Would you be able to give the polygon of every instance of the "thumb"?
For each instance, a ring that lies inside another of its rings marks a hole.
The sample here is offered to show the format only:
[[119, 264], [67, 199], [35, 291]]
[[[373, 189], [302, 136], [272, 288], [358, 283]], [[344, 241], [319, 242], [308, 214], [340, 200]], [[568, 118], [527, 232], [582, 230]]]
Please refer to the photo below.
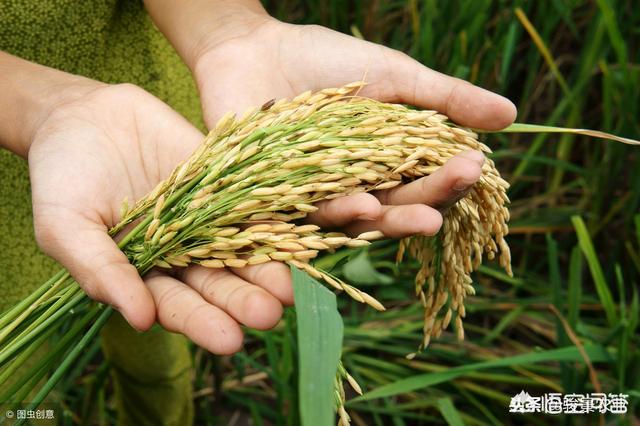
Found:
[[38, 243], [46, 253], [66, 267], [83, 289], [92, 299], [111, 305], [121, 313], [131, 326], [139, 330], [145, 330], [151, 327], [155, 320], [155, 306], [150, 292], [145, 286], [136, 269], [128, 260], [108, 234], [105, 224], [97, 223], [76, 212], [57, 207], [53, 207], [35, 217], [35, 232]]
[[393, 88], [392, 99], [383, 99], [389, 101], [406, 103], [420, 107], [436, 110], [446, 115], [459, 124], [470, 127], [491, 130], [496, 130], [506, 127], [515, 120], [517, 111], [515, 106], [510, 100], [497, 94], [474, 85], [466, 81], [440, 73], [426, 67], [405, 54], [388, 48], [384, 48], [384, 54], [387, 58], [391, 88]]

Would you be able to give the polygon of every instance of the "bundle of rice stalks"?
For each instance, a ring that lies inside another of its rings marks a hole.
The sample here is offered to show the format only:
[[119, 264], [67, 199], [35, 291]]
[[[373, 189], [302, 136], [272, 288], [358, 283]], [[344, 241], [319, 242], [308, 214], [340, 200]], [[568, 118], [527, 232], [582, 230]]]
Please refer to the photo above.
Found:
[[[130, 208], [124, 202], [121, 222], [110, 231], [142, 276], [154, 267], [169, 268], [199, 264], [209, 268], [240, 267], [271, 261], [284, 262], [301, 269], [356, 300], [382, 311], [382, 304], [364, 292], [315, 267], [309, 262], [322, 251], [332, 251], [342, 247], [362, 247], [384, 235], [374, 231], [352, 237], [303, 223], [307, 214], [316, 210], [316, 202], [362, 192], [387, 189], [433, 173], [453, 156], [468, 149], [490, 152], [473, 131], [455, 126], [436, 111], [416, 111], [401, 105], [386, 104], [354, 95], [363, 83], [353, 83], [340, 88], [304, 93], [291, 100], [280, 100], [246, 112], [241, 118], [225, 114], [194, 154], [144, 198]], [[505, 238], [509, 213], [506, 207], [508, 186], [490, 159], [485, 162], [481, 178], [468, 195], [446, 213], [442, 230], [436, 237], [413, 236], [400, 242], [399, 260], [405, 252], [422, 263], [415, 282], [416, 293], [425, 313], [423, 349], [454, 321], [459, 339], [463, 337], [464, 298], [474, 292], [470, 275], [481, 264], [484, 254], [489, 260], [497, 256], [500, 264], [510, 275], [510, 254]], [[90, 301], [67, 272], [62, 271], [22, 302], [0, 316], [0, 386], [12, 379], [13, 385], [0, 395], [0, 403], [8, 401], [21, 402], [58, 360], [63, 359], [31, 404], [38, 405], [108, 319], [111, 309]], [[52, 335], [63, 328], [65, 333], [26, 376], [13, 377], [21, 365]]]

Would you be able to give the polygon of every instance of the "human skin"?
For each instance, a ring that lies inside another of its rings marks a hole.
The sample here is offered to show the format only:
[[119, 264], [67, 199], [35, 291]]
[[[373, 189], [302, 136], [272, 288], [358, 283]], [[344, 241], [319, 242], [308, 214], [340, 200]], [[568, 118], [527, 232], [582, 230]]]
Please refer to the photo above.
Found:
[[[106, 232], [117, 220], [122, 199], [136, 200], [146, 194], [201, 142], [203, 135], [174, 111], [151, 95], [132, 85], [108, 85], [51, 69], [0, 53], [0, 89], [4, 95], [0, 101], [0, 145], [29, 159], [36, 237], [44, 251], [66, 266], [90, 297], [115, 306], [135, 329], [148, 329], [156, 320], [167, 329], [185, 334], [198, 345], [218, 354], [234, 353], [242, 346], [242, 325], [265, 330], [275, 325], [282, 315], [282, 306], [294, 303], [288, 268], [277, 262], [239, 269], [209, 270], [195, 265], [168, 275], [154, 271], [142, 280]], [[206, 123], [211, 126], [222, 113], [264, 103], [268, 99], [292, 96], [305, 90], [340, 85], [366, 76], [369, 86], [361, 93], [381, 100], [406, 102], [443, 111], [462, 124], [495, 129], [511, 123], [516, 112], [511, 103], [494, 94], [427, 69], [398, 52], [317, 27], [292, 26], [271, 19], [256, 2], [240, 0], [233, 3], [201, 0], [190, 2], [147, 2], [147, 9], [193, 71], [201, 95]], [[436, 233], [442, 224], [441, 212], [461, 197], [480, 176], [483, 157], [479, 152], [466, 152], [454, 158], [432, 176], [389, 191], [356, 195], [323, 203], [308, 220], [319, 225], [341, 228], [350, 234], [379, 228], [389, 237]], [[222, 17], [226, 24], [208, 27]], [[422, 87], [429, 89], [429, 96], [420, 96]], [[252, 68], [243, 62], [251, 56]]]
[[[497, 130], [513, 123], [517, 109], [508, 99], [459, 79], [450, 77], [425, 67], [401, 52], [361, 40], [315, 25], [293, 25], [281, 22], [269, 16], [258, 0], [196, 0], [186, 3], [167, 0], [145, 0], [146, 7], [155, 23], [173, 45], [192, 72], [200, 93], [205, 124], [210, 128], [228, 110], [240, 113], [248, 107], [263, 104], [271, 99], [290, 98], [304, 91], [339, 86], [365, 78], [367, 85], [359, 94], [383, 101], [405, 103], [442, 112], [461, 125], [482, 129]], [[468, 190], [479, 178], [484, 158], [480, 152], [468, 151], [453, 158], [434, 174], [407, 185], [373, 194], [359, 194], [329, 202], [319, 203], [319, 211], [309, 216], [310, 220], [322, 226], [339, 227], [350, 234], [379, 228], [387, 237], [400, 237], [413, 234], [433, 235], [442, 225], [442, 212], [466, 194]], [[234, 270], [242, 279], [233, 278], [235, 288], [247, 288], [253, 278], [259, 277], [269, 284], [269, 292], [285, 305], [292, 303], [292, 288], [287, 269], [284, 265], [273, 262], [252, 269], [251, 276]], [[167, 289], [171, 287], [171, 277], [157, 278]], [[209, 286], [214, 287], [218, 285], [214, 277], [209, 277]], [[274, 312], [273, 320], [281, 315]]]

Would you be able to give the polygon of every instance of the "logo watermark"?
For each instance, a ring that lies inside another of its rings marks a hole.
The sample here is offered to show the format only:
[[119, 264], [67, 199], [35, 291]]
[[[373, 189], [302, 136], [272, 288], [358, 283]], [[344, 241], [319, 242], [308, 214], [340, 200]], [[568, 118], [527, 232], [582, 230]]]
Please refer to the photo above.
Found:
[[508, 412], [518, 413], [570, 414], [608, 413], [617, 414], [623, 414], [627, 413], [628, 401], [628, 395], [608, 393], [572, 394], [549, 393], [538, 396], [533, 396], [523, 390], [519, 393], [511, 398]]
[[10, 404], [0, 404], [0, 425], [12, 425], [17, 422], [22, 421], [29, 425], [39, 425], [37, 424], [48, 425], [57, 424], [62, 420], [61, 416], [61, 410], [58, 404], [43, 403], [36, 409], [28, 409]]

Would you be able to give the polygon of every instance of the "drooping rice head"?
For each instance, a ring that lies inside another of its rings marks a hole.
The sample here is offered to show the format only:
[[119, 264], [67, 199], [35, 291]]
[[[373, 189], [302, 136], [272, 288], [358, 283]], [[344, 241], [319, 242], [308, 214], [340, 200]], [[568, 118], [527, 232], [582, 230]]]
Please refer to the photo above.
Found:
[[[115, 231], [137, 218], [145, 218], [146, 233], [130, 241], [124, 250], [134, 264], [144, 271], [154, 266], [169, 267], [198, 263], [208, 267], [240, 267], [276, 260], [301, 268], [354, 298], [380, 309], [382, 305], [364, 292], [308, 264], [321, 251], [347, 247], [362, 247], [381, 235], [374, 232], [354, 238], [301, 223], [308, 213], [315, 211], [317, 202], [360, 192], [387, 189], [431, 174], [457, 153], [473, 149], [489, 153], [491, 149], [478, 141], [475, 132], [451, 124], [445, 116], [434, 111], [416, 111], [402, 105], [388, 104], [352, 95], [364, 84], [353, 83], [341, 88], [304, 93], [291, 100], [280, 100], [249, 111], [238, 119], [229, 114], [223, 117], [194, 154], [144, 199], [135, 205]], [[498, 256], [500, 264], [510, 275], [510, 251], [503, 237], [508, 233], [507, 184], [500, 176], [492, 160], [486, 159], [480, 179], [467, 196], [447, 211], [441, 232], [435, 237], [415, 236], [401, 240], [398, 256], [399, 261], [405, 252], [422, 263], [415, 281], [416, 293], [425, 310], [423, 349], [454, 321], [459, 338], [463, 337], [462, 319], [465, 315], [464, 299], [474, 292], [470, 275], [481, 263], [484, 254], [490, 259]]]

